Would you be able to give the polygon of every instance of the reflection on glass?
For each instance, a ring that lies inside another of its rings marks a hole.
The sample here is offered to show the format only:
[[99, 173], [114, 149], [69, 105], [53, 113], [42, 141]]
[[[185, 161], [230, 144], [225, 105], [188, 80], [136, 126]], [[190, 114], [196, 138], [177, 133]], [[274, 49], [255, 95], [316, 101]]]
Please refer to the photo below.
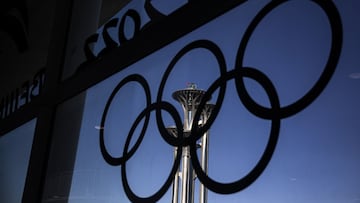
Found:
[[31, 150], [35, 127], [36, 123], [36, 118], [10, 132], [0, 137], [0, 202], [19, 203], [21, 202], [22, 195], [25, 183], [27, 171]]
[[[117, 74], [88, 90], [87, 95], [70, 195], [69, 202], [130, 202], [123, 186], [128, 187], [138, 197], [150, 197], [160, 191], [169, 175], [173, 165], [173, 147], [161, 136], [155, 111], [150, 111], [148, 124], [143, 138], [141, 134], [147, 121], [142, 114], [149, 98], [151, 104], [157, 103], [162, 81], [164, 85], [160, 99], [173, 105], [182, 117], [182, 107], [171, 97], [174, 91], [185, 88], [188, 82], [195, 82], [200, 89], [207, 90], [220, 76], [219, 63], [213, 53], [207, 49], [201, 48], [190, 50], [180, 57], [170, 72], [166, 72], [174, 57], [187, 45], [199, 39], [206, 39], [219, 47], [225, 58], [227, 73], [234, 69], [237, 51], [245, 29], [255, 15], [265, 5], [251, 1], [244, 4], [162, 49], [152, 54]], [[237, 193], [222, 195], [209, 191], [208, 202], [309, 202], [313, 203], [322, 202], [340, 203], [345, 202], [360, 202], [359, 179], [360, 164], [359, 160], [360, 150], [359, 124], [360, 120], [359, 95], [356, 91], [359, 83], [357, 58], [350, 53], [358, 51], [360, 45], [354, 46], [352, 42], [358, 42], [355, 33], [360, 34], [360, 30], [351, 26], [351, 15], [357, 15], [350, 5], [335, 1], [344, 22], [344, 41], [342, 55], [335, 73], [329, 84], [318, 98], [309, 106], [295, 115], [282, 119], [279, 139], [273, 156], [267, 168], [253, 184]], [[309, 91], [319, 78], [329, 55], [331, 42], [331, 33], [327, 19], [323, 11], [315, 3], [304, 1], [293, 1], [278, 7], [263, 20], [254, 32], [244, 55], [244, 66], [255, 68], [267, 76], [272, 82], [278, 94], [281, 108], [296, 101]], [[226, 91], [221, 108], [210, 129], [209, 158], [208, 176], [213, 180], [222, 183], [229, 183], [239, 180], [250, 172], [260, 159], [268, 142], [272, 121], [258, 117], [250, 112], [239, 98], [234, 79], [226, 81]], [[271, 105], [266, 92], [258, 82], [249, 78], [245, 78], [245, 85], [251, 97], [260, 105], [267, 107]], [[147, 92], [138, 81], [123, 82], [131, 75], [138, 75], [146, 80], [151, 97], [147, 97]], [[163, 109], [162, 114], [165, 127], [174, 126], [176, 121], [172, 114]], [[104, 145], [109, 156], [107, 160], [102, 154], [99, 141], [100, 132], [104, 133]], [[161, 198], [159, 202], [171, 202], [171, 186]], [[199, 198], [199, 183], [196, 179], [195, 188], [195, 203]], [[215, 103], [220, 93], [218, 88], [212, 96], [211, 103]], [[124, 158], [124, 154], [133, 153], [129, 159]], [[107, 113], [102, 121], [105, 108]]]

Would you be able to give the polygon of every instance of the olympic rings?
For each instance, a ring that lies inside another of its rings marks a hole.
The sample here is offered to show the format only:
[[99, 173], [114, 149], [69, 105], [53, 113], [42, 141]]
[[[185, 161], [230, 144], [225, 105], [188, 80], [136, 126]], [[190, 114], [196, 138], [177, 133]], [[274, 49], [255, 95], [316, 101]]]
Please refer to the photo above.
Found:
[[[222, 52], [218, 46], [212, 42], [207, 40], [199, 40], [191, 43], [186, 46], [178, 52], [172, 61], [171, 61], [162, 78], [158, 92], [157, 99], [158, 104], [161, 102], [165, 84], [173, 68], [179, 59], [183, 56], [188, 52], [194, 49], [199, 48], [203, 48], [208, 50], [214, 55], [217, 60], [219, 67], [221, 76], [225, 74], [226, 68], [225, 58]], [[186, 146], [195, 141], [203, 135], [197, 134], [197, 135], [188, 136], [188, 137], [180, 138], [175, 146]], [[218, 98], [216, 102], [215, 109], [213, 110], [218, 110], [222, 103], [225, 93], [226, 83], [220, 84], [220, 89]], [[165, 127], [162, 116], [161, 111], [157, 110], [156, 115], [157, 124], [162, 131], [165, 131]], [[203, 100], [207, 100], [211, 97], [204, 97]]]
[[[273, 115], [272, 121], [271, 130], [268, 142], [264, 152], [256, 165], [247, 175], [240, 179], [231, 183], [220, 183], [215, 181], [209, 177], [202, 169], [198, 159], [196, 150], [197, 148], [196, 143], [192, 143], [190, 146], [190, 154], [194, 170], [197, 176], [202, 183], [209, 189], [215, 192], [223, 194], [228, 194], [237, 192], [245, 188], [254, 182], [261, 174], [265, 169], [271, 158], [276, 146], [277, 141], [279, 136], [280, 126], [280, 118]], [[230, 79], [235, 79], [239, 77], [248, 77], [253, 79], [260, 83], [265, 90], [268, 95], [274, 115], [279, 111], [280, 105], [279, 99], [277, 94], [275, 88], [269, 79], [261, 72], [257, 70], [252, 68], [245, 67], [240, 69], [236, 69], [228, 72], [225, 76], [220, 78], [216, 80], [206, 93], [207, 94], [211, 94], [218, 88], [220, 84], [227, 81]], [[200, 133], [198, 131], [198, 125], [193, 125], [192, 132]], [[198, 109], [202, 109], [205, 105], [204, 99], [199, 105]], [[199, 117], [200, 113], [196, 112], [194, 120], [195, 122]], [[207, 128], [202, 131], [206, 132]]]
[[[129, 153], [124, 153], [122, 157], [117, 158], [113, 157], [107, 152], [104, 141], [104, 132], [105, 128], [104, 128], [100, 130], [100, 147], [103, 157], [107, 163], [114, 166], [122, 164], [131, 157], [136, 150], [145, 134], [148, 124], [149, 120], [149, 116], [146, 116], [144, 124], [139, 137], [137, 141], [132, 150], [131, 149]], [[123, 79], [115, 88], [111, 94], [106, 104], [103, 114], [101, 122], [101, 126], [105, 126], [106, 117], [110, 106], [111, 104], [113, 99], [117, 93], [123, 86], [129, 82], [133, 82], [132, 81], [140, 83], [143, 88], [145, 92], [146, 98], [146, 102], [147, 106], [149, 106], [151, 102], [150, 88], [149, 87], [145, 79], [140, 75], [135, 74], [137, 75], [130, 75]]]
[[[287, 106], [282, 107], [276, 90], [271, 80], [263, 73], [253, 67], [243, 67], [243, 60], [247, 45], [254, 31], [259, 24], [270, 12], [283, 3], [288, 2], [284, 0], [272, 1], [265, 6], [255, 17], [247, 28], [238, 48], [234, 69], [227, 71], [225, 58], [220, 48], [214, 43], [208, 40], [198, 40], [190, 43], [180, 50], [170, 62], [162, 77], [158, 90], [156, 102], [151, 104], [151, 97], [149, 85], [143, 77], [137, 74], [128, 76], [117, 85], [111, 94], [106, 104], [100, 126], [104, 126], [108, 110], [116, 93], [126, 84], [131, 81], [140, 83], [143, 88], [146, 95], [146, 106], [136, 119], [131, 128], [127, 137], [122, 157], [112, 157], [107, 151], [104, 142], [104, 129], [100, 130], [100, 146], [101, 152], [106, 162], [112, 165], [121, 165], [121, 169], [122, 181], [125, 192], [129, 199], [134, 202], [156, 202], [164, 195], [169, 188], [176, 173], [180, 165], [182, 148], [188, 146], [190, 147], [191, 162], [193, 166], [194, 170], [202, 184], [215, 193], [228, 194], [239, 192], [253, 183], [263, 172], [272, 158], [279, 136], [281, 120], [300, 112], [313, 102], [321, 93], [329, 82], [335, 70], [340, 57], [342, 42], [342, 29], [340, 16], [333, 2], [329, 1], [313, 0], [319, 6], [320, 6], [327, 16], [330, 24], [332, 35], [330, 55], [319, 79], [309, 91], [298, 100]], [[225, 95], [226, 85], [229, 80], [235, 80], [236, 89], [240, 100], [248, 111], [260, 118], [271, 120], [271, 127], [268, 142], [260, 159], [252, 169], [244, 176], [239, 179], [229, 183], [221, 183], [214, 180], [203, 171], [200, 165], [196, 150], [197, 150], [196, 141], [206, 132], [210, 129], [220, 111]], [[219, 66], [220, 75], [209, 87], [203, 97], [194, 116], [191, 131], [189, 136], [184, 136], [182, 121], [179, 114], [174, 106], [170, 103], [162, 100], [165, 85], [170, 74], [176, 64], [185, 54], [194, 49], [201, 48], [210, 51], [216, 59]], [[126, 168], [126, 161], [130, 159], [139, 147], [142, 141], [146, 131], [152, 110], [156, 112], [156, 123], [161, 136], [170, 145], [176, 147], [177, 151], [172, 168], [165, 182], [157, 192], [147, 197], [140, 197], [133, 192], [128, 183]], [[264, 107], [255, 102], [248, 93], [244, 83], [244, 77], [252, 79], [259, 83], [264, 89], [270, 102], [270, 107]], [[220, 90], [211, 114], [206, 123], [202, 126], [197, 125], [207, 101], [216, 90]], [[165, 126], [162, 115], [163, 110], [169, 113], [175, 122], [178, 135], [174, 136], [169, 133]], [[136, 128], [142, 119], [145, 119], [140, 135], [133, 147], [129, 150], [129, 145]], [[135, 17], [129, 14], [135, 21]], [[135, 30], [139, 30], [138, 25]]]
[[[331, 1], [314, 0], [322, 9], [328, 17], [331, 28], [332, 36], [331, 48], [328, 60], [324, 70], [318, 81], [316, 83], [302, 98], [290, 105], [280, 108], [280, 117], [285, 118], [293, 115], [304, 109], [318, 97], [324, 89], [330, 80], [336, 68], [340, 56], [342, 43], [342, 26], [340, 16], [333, 2]], [[235, 68], [241, 68], [247, 44], [252, 34], [257, 26], [265, 16], [278, 6], [287, 1], [281, 0], [283, 1], [272, 1], [261, 10], [255, 17], [246, 30], [242, 39], [238, 50]], [[251, 98], [246, 89], [242, 78], [236, 78], [236, 85], [238, 93], [244, 104], [249, 111], [259, 117], [266, 119], [270, 119], [274, 116], [271, 109], [261, 106]]]
[[[122, 180], [124, 190], [128, 197], [132, 202], [157, 202], [166, 192], [171, 185], [174, 177], [180, 164], [182, 153], [182, 147], [177, 147], [177, 151], [173, 166], [169, 175], [162, 187], [154, 194], [152, 196], [144, 198], [138, 196], [131, 190], [127, 180], [126, 169], [126, 162], [123, 163], [121, 168]], [[176, 110], [170, 103], [164, 102], [154, 103], [149, 106], [140, 113], [133, 125], [127, 138], [124, 149], [124, 154], [128, 154], [127, 151], [134, 131], [141, 120], [144, 117], [148, 118], [149, 113], [153, 110], [162, 109], [166, 110], [171, 114]], [[182, 124], [179, 114], [174, 114], [177, 115], [174, 119], [176, 124], [177, 129], [182, 129]], [[179, 131], [178, 137], [183, 137], [183, 131]]]

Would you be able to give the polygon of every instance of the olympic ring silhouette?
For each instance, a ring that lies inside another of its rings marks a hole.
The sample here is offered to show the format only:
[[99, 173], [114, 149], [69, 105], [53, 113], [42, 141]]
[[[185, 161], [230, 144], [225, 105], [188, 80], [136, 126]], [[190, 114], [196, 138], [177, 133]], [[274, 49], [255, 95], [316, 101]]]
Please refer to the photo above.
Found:
[[[125, 151], [122, 157], [120, 157], [116, 158], [110, 155], [107, 151], [105, 145], [104, 138], [104, 134], [105, 128], [101, 129], [100, 130], [100, 140], [99, 140], [101, 152], [103, 157], [108, 164], [115, 166], [123, 164], [126, 161], [134, 154], [136, 150], [139, 146], [145, 134], [148, 124], [149, 120], [149, 116], [146, 116], [144, 124], [139, 137], [137, 141], [133, 147], [130, 151], [130, 152]], [[151, 98], [150, 89], [145, 79], [141, 76], [136, 74], [137, 75], [131, 75], [122, 80], [115, 88], [111, 94], [106, 104], [101, 121], [101, 126], [105, 126], [106, 118], [109, 108], [116, 94], [123, 86], [129, 82], [138, 82], [143, 88], [145, 92], [146, 98], [146, 105], [149, 106], [151, 102]]]
[[[336, 68], [340, 56], [342, 44], [342, 25], [340, 16], [333, 2], [329, 1], [314, 0], [313, 2], [320, 6], [327, 16], [329, 21], [332, 35], [331, 47], [329, 57], [327, 63], [323, 72], [319, 79], [316, 83], [304, 96], [294, 103], [284, 107], [281, 107], [280, 112], [280, 117], [285, 118], [293, 115], [303, 110], [317, 98], [324, 89], [330, 80]], [[235, 68], [241, 68], [247, 44], [252, 34], [263, 18], [275, 8], [281, 4], [288, 1], [283, 0], [281, 1], [272, 1], [261, 10], [255, 17], [245, 32], [239, 47], [236, 60]], [[247, 92], [242, 77], [236, 79], [237, 90], [248, 110], [255, 115], [262, 118], [269, 119], [273, 116], [272, 110], [262, 106], [255, 102]]]
[[[186, 46], [181, 50], [177, 53], [173, 60], [171, 61], [162, 78], [158, 92], [157, 99], [158, 103], [162, 101], [162, 96], [167, 79], [173, 68], [179, 59], [191, 50], [199, 48], [207, 49], [209, 51], [214, 55], [217, 60], [219, 67], [220, 75], [224, 75], [226, 72], [226, 67], [225, 58], [219, 47], [211, 41], [203, 40], [199, 40], [191, 43]], [[182, 146], [186, 146], [200, 138], [203, 135], [195, 134], [191, 136], [183, 137], [184, 138], [179, 138], [173, 142], [167, 142], [170, 144], [178, 147]], [[225, 96], [226, 83], [220, 84], [219, 96], [217, 100], [213, 111], [217, 111], [221, 105], [223, 100], [221, 98]], [[162, 133], [170, 135], [167, 131], [163, 121], [161, 112], [157, 110], [156, 115], [157, 124], [159, 127], [159, 129]], [[208, 100], [208, 98], [203, 98], [203, 100]]]
[[[215, 192], [223, 194], [230, 194], [244, 189], [257, 179], [265, 169], [270, 160], [275, 149], [279, 134], [280, 128], [280, 118], [275, 116], [280, 108], [280, 102], [274, 86], [268, 78], [261, 72], [252, 68], [243, 68], [230, 71], [223, 77], [218, 78], [209, 88], [205, 95], [210, 95], [225, 81], [239, 77], [248, 77], [255, 80], [260, 83], [265, 90], [269, 98], [274, 116], [273, 115], [270, 134], [268, 142], [264, 152], [255, 167], [244, 177], [232, 183], [228, 183], [226, 184], [217, 182], [208, 177], [202, 169], [196, 153], [196, 144], [194, 141], [190, 147], [190, 154], [194, 170], [201, 182], [209, 189]], [[193, 125], [192, 134], [202, 133], [206, 132], [211, 125], [212, 119], [209, 124], [207, 123], [202, 127], [198, 127], [197, 125]], [[202, 109], [206, 104], [205, 100], [202, 100], [197, 109]], [[198, 110], [194, 117], [194, 122], [200, 118], [200, 114]], [[211, 117], [215, 118], [218, 112], [212, 112]], [[200, 132], [200, 128], [204, 128]]]
[[[122, 157], [113, 157], [107, 151], [104, 142], [104, 129], [100, 130], [100, 148], [103, 156], [107, 163], [114, 166], [121, 165], [121, 171], [123, 186], [126, 194], [131, 201], [138, 202], [156, 202], [163, 196], [170, 186], [181, 161], [182, 147], [189, 146], [190, 150], [191, 162], [195, 172], [201, 183], [214, 192], [222, 194], [229, 194], [241, 191], [253, 183], [263, 172], [272, 158], [279, 136], [281, 120], [294, 115], [304, 109], [316, 99], [325, 88], [332, 76], [336, 68], [340, 56], [342, 43], [342, 29], [340, 16], [334, 4], [329, 1], [314, 0], [314, 2], [320, 6], [327, 16], [330, 24], [332, 35], [330, 54], [322, 74], [319, 79], [311, 89], [303, 96], [298, 100], [287, 106], [282, 107], [276, 90], [271, 80], [263, 73], [253, 67], [244, 67], [242, 63], [248, 42], [257, 26], [270, 12], [283, 3], [288, 2], [283, 0], [281, 1], [272, 1], [265, 6], [255, 17], [249, 25], [240, 43], [238, 50], [234, 69], [227, 71], [224, 55], [219, 47], [214, 43], [208, 40], [198, 40], [190, 43], [180, 50], [172, 60], [164, 73], [158, 89], [157, 99], [155, 103], [151, 103], [151, 95], [149, 86], [144, 78], [139, 74], [130, 75], [122, 80], [115, 88], [106, 104], [101, 122], [101, 127], [105, 124], [107, 113], [114, 97], [121, 88], [129, 82], [139, 82], [143, 88], [146, 95], [146, 106], [136, 119], [129, 132], [124, 148]], [[230, 183], [221, 183], [214, 180], [205, 173], [200, 165], [196, 150], [197, 149], [196, 142], [206, 132], [210, 129], [221, 108], [225, 95], [226, 85], [229, 80], [235, 80], [236, 89], [240, 100], [248, 111], [260, 118], [271, 120], [271, 126], [269, 138], [267, 144], [261, 157], [254, 167], [243, 177]], [[163, 91], [169, 76], [173, 68], [182, 57], [191, 50], [200, 48], [211, 52], [216, 59], [219, 65], [220, 75], [210, 86], [205, 93], [194, 116], [190, 136], [184, 136], [182, 121], [179, 114], [176, 109], [171, 103], [162, 100]], [[145, 134], [149, 122], [150, 114], [154, 110], [156, 114], [156, 123], [161, 136], [168, 144], [177, 148], [177, 153], [171, 170], [165, 182], [158, 191], [148, 197], [140, 197], [133, 192], [129, 186], [126, 174], [126, 161], [129, 160], [139, 147]], [[270, 102], [270, 107], [265, 107], [260, 105], [251, 98], [245, 86], [243, 79], [245, 77], [252, 79], [259, 83], [264, 89]], [[214, 108], [206, 123], [200, 126], [197, 124], [200, 119], [201, 113], [205, 107], [206, 103], [214, 92], [219, 89], [219, 91]], [[162, 111], [167, 111], [174, 120], [178, 136], [172, 136], [166, 129], [162, 116]], [[133, 147], [128, 151], [129, 145], [134, 132], [137, 126], [143, 118], [145, 120], [140, 135]]]
[[[151, 196], [145, 198], [137, 196], [131, 189], [128, 183], [126, 172], [126, 160], [122, 165], [121, 169], [122, 179], [124, 190], [128, 197], [132, 202], [156, 202], [165, 194], [172, 183], [173, 178], [175, 175], [180, 164], [182, 153], [182, 147], [177, 147], [177, 151], [173, 166], [165, 182], [161, 188], [157, 192]], [[132, 135], [140, 121], [144, 117], [148, 118], [149, 113], [153, 110], [162, 109], [168, 111], [172, 115], [176, 115], [174, 118], [176, 125], [176, 129], [182, 129], [182, 124], [181, 120], [180, 115], [178, 115], [176, 110], [174, 106], [167, 102], [161, 102], [157, 103], [154, 103], [149, 106], [140, 113], [131, 129], [126, 141], [124, 149], [124, 154], [127, 154], [127, 150], [131, 140]], [[178, 137], [183, 138], [183, 132], [178, 130]]]

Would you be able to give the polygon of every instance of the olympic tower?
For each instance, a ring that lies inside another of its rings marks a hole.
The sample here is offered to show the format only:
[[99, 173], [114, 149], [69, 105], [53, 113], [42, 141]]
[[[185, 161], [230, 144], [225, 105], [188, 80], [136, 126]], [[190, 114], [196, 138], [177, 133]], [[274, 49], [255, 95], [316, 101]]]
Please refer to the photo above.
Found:
[[[179, 194], [181, 191], [180, 197], [181, 203], [194, 203], [194, 198], [195, 174], [191, 164], [190, 149], [189, 146], [183, 147], [181, 170], [181, 172], [179, 168], [173, 180], [172, 203], [178, 203], [179, 198]], [[197, 89], [197, 85], [193, 83], [189, 83], [186, 89], [178, 90], [173, 93], [172, 97], [181, 104], [184, 114], [184, 121], [183, 132], [185, 137], [189, 137], [192, 128], [193, 122], [194, 117], [200, 103], [206, 91]], [[207, 132], [201, 137], [201, 142], [197, 145], [201, 152], [201, 165], [204, 172], [207, 173], [208, 169], [208, 156], [209, 136], [209, 132]], [[206, 104], [201, 113], [201, 117], [198, 123], [196, 124], [201, 125], [205, 124], [211, 113], [214, 104]], [[207, 203], [207, 190], [204, 185], [200, 184], [199, 201], [201, 203]], [[173, 136], [177, 136], [177, 131], [175, 127], [169, 127], [168, 130]], [[176, 153], [176, 149], [174, 149], [174, 153]], [[179, 185], [181, 188], [180, 190]]]

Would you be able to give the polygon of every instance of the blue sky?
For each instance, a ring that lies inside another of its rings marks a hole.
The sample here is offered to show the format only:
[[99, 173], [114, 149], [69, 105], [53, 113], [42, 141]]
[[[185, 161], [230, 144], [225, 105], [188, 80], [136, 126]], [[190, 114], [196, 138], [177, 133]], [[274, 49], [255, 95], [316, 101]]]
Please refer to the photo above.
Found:
[[[300, 202], [355, 203], [360, 201], [360, 184], [358, 180], [360, 168], [360, 139], [359, 126], [360, 122], [359, 93], [360, 81], [355, 75], [360, 72], [360, 63], [358, 55], [360, 46], [360, 28], [354, 20], [359, 18], [357, 12], [360, 8], [359, 1], [340, 1], [334, 1], [342, 17], [344, 33], [343, 48], [338, 66], [330, 82], [321, 95], [310, 105], [302, 111], [281, 121], [280, 135], [274, 155], [264, 173], [249, 187], [235, 194], [221, 195], [209, 191], [209, 202]], [[234, 69], [237, 51], [244, 32], [250, 22], [267, 1], [251, 1], [244, 4], [143, 59], [88, 90], [70, 197], [70, 202], [78, 202], [82, 200], [89, 202], [128, 202], [122, 187], [120, 166], [111, 166], [106, 163], [101, 155], [99, 147], [99, 132], [94, 126], [99, 126], [104, 108], [108, 98], [115, 87], [122, 79], [131, 74], [141, 74], [149, 83], [151, 94], [151, 101], [155, 103], [160, 82], [164, 72], [175, 55], [184, 47], [195, 40], [206, 39], [218, 45], [225, 56], [227, 71]], [[248, 44], [244, 59], [244, 65], [253, 67], [264, 73], [273, 83], [279, 96], [281, 106], [286, 106], [298, 100], [311, 88], [320, 76], [329, 53], [331, 33], [325, 14], [317, 5], [309, 1], [292, 1], [277, 8], [267, 16], [257, 28]], [[210, 139], [209, 176], [218, 182], [227, 183], [235, 181], [247, 174], [260, 158], [269, 137], [271, 121], [256, 117], [247, 110], [238, 98], [233, 79], [227, 82], [226, 96], [220, 112], [210, 131]], [[143, 141], [136, 153], [127, 163], [128, 178], [130, 186], [135, 193], [144, 197], [152, 195], [160, 188], [168, 175], [172, 166], [173, 148], [162, 139], [157, 129], [154, 111], [152, 113], [149, 126]], [[105, 125], [105, 144], [110, 154], [117, 157], [121, 157], [127, 134], [135, 119], [145, 106], [145, 95], [139, 84], [133, 82], [126, 85], [116, 94], [109, 111]], [[195, 82], [200, 89], [206, 90], [219, 76], [219, 69], [216, 60], [209, 51], [202, 49], [195, 49], [186, 54], [177, 62], [166, 83], [162, 100], [172, 103], [182, 116], [181, 107], [171, 97], [172, 92], [186, 87], [186, 82]], [[256, 81], [245, 79], [246, 87], [253, 99], [262, 105], [269, 106], [269, 101], [263, 89]], [[161, 1], [155, 1], [160, 10], [168, 12], [182, 5], [185, 1], [175, 1], [168, 7]], [[143, 17], [142, 22], [148, 21], [140, 3], [136, 1], [129, 4], [126, 8], [136, 8]], [[171, 189], [159, 202], [170, 202]], [[172, 125], [173, 121], [163, 112], [166, 124]], [[99, 42], [95, 50], [101, 50], [103, 44]], [[131, 143], [136, 141], [136, 132]], [[213, 94], [213, 102], [218, 95]]]
[[[342, 18], [344, 33], [343, 48], [338, 66], [330, 82], [321, 95], [309, 106], [302, 111], [281, 121], [280, 135], [274, 155], [265, 171], [253, 184], [238, 193], [227, 195], [209, 193], [209, 202], [300, 202], [360, 203], [359, 179], [360, 163], [360, 141], [359, 132], [360, 116], [359, 99], [360, 68], [359, 54], [360, 42], [359, 38], [360, 28], [355, 19], [359, 19], [360, 1], [335, 1]], [[151, 88], [151, 101], [155, 102], [159, 85], [163, 74], [173, 57], [184, 47], [195, 40], [204, 39], [209, 40], [218, 45], [225, 56], [227, 70], [234, 69], [236, 53], [246, 27], [267, 1], [250, 1], [183, 37], [88, 90], [69, 202], [129, 202], [122, 188], [120, 166], [111, 166], [106, 163], [101, 155], [99, 147], [99, 131], [94, 127], [99, 126], [106, 101], [117, 84], [128, 75], [136, 73], [145, 77]], [[254, 67], [264, 73], [273, 83], [279, 96], [281, 106], [286, 106], [299, 99], [309, 90], [319, 77], [328, 56], [331, 36], [326, 17], [319, 7], [309, 1], [292, 1], [279, 7], [269, 14], [257, 28], [248, 44], [243, 65]], [[226, 96], [220, 112], [210, 131], [210, 160], [209, 176], [218, 182], [227, 183], [237, 180], [247, 174], [257, 162], [263, 151], [269, 135], [271, 121], [258, 118], [251, 114], [238, 99], [233, 80], [227, 83]], [[143, 197], [150, 196], [160, 188], [168, 174], [172, 165], [172, 154], [173, 148], [162, 139], [158, 132], [153, 111], [144, 140], [135, 154], [127, 163], [128, 178], [131, 187], [136, 194]], [[139, 113], [144, 109], [144, 93], [138, 83], [130, 83], [118, 92], [110, 108], [105, 127], [105, 143], [110, 155], [121, 157], [128, 130]], [[32, 137], [36, 121], [34, 120], [0, 138], [0, 165], [8, 167], [1, 167], [0, 176], [7, 179], [7, 189], [13, 193], [0, 196], [0, 198], [18, 198], [23, 187]], [[219, 70], [215, 59], [211, 53], [202, 49], [195, 49], [184, 55], [176, 64], [166, 83], [163, 99], [173, 104], [181, 115], [182, 109], [171, 97], [172, 92], [186, 87], [186, 82], [195, 82], [200, 89], [207, 89], [213, 81], [219, 77]], [[270, 106], [267, 96], [262, 87], [255, 81], [246, 78], [246, 87], [253, 99], [261, 105]], [[165, 13], [170, 13], [187, 1], [153, 1], [154, 6]], [[141, 14], [143, 24], [149, 21], [140, 1], [133, 1], [126, 8], [136, 8]], [[159, 202], [170, 202], [170, 189]], [[172, 125], [174, 121], [164, 112], [166, 125]], [[23, 146], [17, 148], [7, 147], [15, 142], [17, 147], [20, 139]], [[96, 52], [100, 51], [105, 45], [101, 42], [96, 45]], [[17, 168], [12, 160], [21, 160]], [[138, 128], [131, 142], [136, 142]], [[117, 29], [113, 29], [115, 38]]]
[[0, 166], [1, 164], [0, 173], [0, 202], [21, 202], [22, 192], [24, 188], [26, 177], [27, 169], [29, 162], [32, 141], [34, 136], [35, 127], [36, 123], [36, 119], [33, 119], [20, 127], [11, 131], [4, 136], [0, 137]]

